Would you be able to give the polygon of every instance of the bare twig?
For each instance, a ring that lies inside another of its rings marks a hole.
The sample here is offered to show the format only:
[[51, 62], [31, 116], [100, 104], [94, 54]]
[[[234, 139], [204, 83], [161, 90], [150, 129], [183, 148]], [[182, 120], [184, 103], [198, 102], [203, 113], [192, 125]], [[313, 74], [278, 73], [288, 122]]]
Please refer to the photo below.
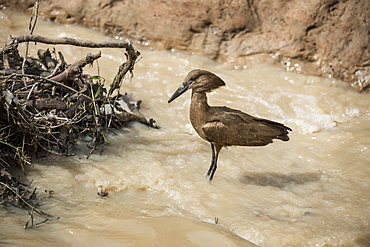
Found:
[[[49, 88], [53, 85], [56, 85], [64, 88], [77, 94], [87, 98], [87, 99], [91, 100], [91, 98], [87, 95], [81, 93], [83, 92], [78, 91], [75, 89], [64, 84], [60, 82], [49, 79], [37, 75], [23, 74], [13, 73], [9, 75], [7, 79], [9, 79], [13, 77], [27, 77], [43, 81], [47, 81], [45, 82], [50, 83], [43, 87], [43, 89], [45, 89]], [[40, 93], [40, 91], [34, 91], [34, 93]], [[29, 91], [26, 92], [29, 93]]]
[[127, 61], [121, 65], [108, 93], [108, 96], [112, 94], [114, 90], [119, 89], [125, 76], [129, 71], [132, 77], [133, 75], [133, 71], [136, 61], [140, 54], [140, 52], [135, 50], [130, 41], [123, 42], [119, 41], [113, 41], [95, 42], [87, 40], [68, 38], [69, 37], [55, 38], [50, 38], [37, 35], [21, 35], [17, 36], [10, 36], [3, 46], [0, 50], [0, 53], [10, 50], [15, 47], [20, 43], [27, 42], [36, 42], [55, 45], [70, 45], [82, 47], [95, 48], [122, 48], [126, 49], [127, 53], [126, 52]]
[[118, 48], [133, 49], [131, 42], [127, 41], [126, 42], [118, 41], [110, 41], [96, 42], [88, 40], [70, 38], [66, 37], [56, 38], [51, 38], [38, 35], [21, 35], [17, 36], [9, 36], [8, 41], [13, 40], [18, 43], [29, 42], [34, 42], [55, 45], [69, 45], [82, 47], [93, 48]]
[[[36, 0], [35, 6], [33, 9], [33, 11], [30, 19], [29, 28], [29, 34], [32, 35], [37, 22], [38, 14], [39, 4], [39, 0]], [[29, 42], [26, 43], [25, 55], [23, 59], [22, 66], [22, 73], [24, 74], [25, 72], [24, 67], [25, 69], [25, 64], [27, 59], [29, 46]]]
[[75, 76], [77, 74], [81, 74], [82, 70], [81, 69], [88, 64], [92, 64], [94, 60], [95, 60], [101, 57], [101, 52], [100, 52], [93, 54], [89, 53], [85, 58], [81, 59], [80, 59], [68, 67], [66, 70], [59, 74], [50, 78], [50, 80], [60, 82], [60, 81], [64, 81]]

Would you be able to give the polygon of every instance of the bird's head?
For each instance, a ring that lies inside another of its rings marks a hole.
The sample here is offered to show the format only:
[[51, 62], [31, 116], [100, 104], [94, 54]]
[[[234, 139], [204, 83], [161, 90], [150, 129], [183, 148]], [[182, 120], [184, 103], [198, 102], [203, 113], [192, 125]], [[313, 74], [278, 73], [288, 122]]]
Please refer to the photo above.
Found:
[[170, 98], [167, 103], [173, 102], [172, 101], [181, 95], [189, 89], [192, 89], [193, 91], [200, 92], [209, 92], [219, 87], [227, 85], [224, 82], [221, 78], [214, 74], [208, 71], [199, 69], [197, 69], [189, 72], [185, 79], [181, 85]]

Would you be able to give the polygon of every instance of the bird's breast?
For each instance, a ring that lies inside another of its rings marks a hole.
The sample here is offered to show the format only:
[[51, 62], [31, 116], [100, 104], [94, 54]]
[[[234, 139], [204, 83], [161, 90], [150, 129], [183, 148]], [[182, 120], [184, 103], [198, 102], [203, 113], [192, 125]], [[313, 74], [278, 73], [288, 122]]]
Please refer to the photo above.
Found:
[[192, 108], [190, 110], [190, 120], [193, 127], [199, 136], [204, 139], [207, 140], [207, 139], [202, 129], [202, 127], [206, 122], [206, 120], [204, 112], [195, 110], [196, 109]]
[[195, 100], [193, 96], [190, 108], [190, 120], [193, 127], [200, 137], [204, 139], [204, 140], [208, 140], [204, 133], [202, 129], [203, 126], [207, 123], [209, 107], [207, 103], [200, 99], [196, 97]]

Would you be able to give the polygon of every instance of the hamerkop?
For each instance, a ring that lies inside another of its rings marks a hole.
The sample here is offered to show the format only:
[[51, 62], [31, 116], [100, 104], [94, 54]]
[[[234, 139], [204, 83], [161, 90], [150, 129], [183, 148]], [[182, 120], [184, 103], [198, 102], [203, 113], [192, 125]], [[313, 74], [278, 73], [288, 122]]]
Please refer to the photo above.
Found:
[[189, 72], [181, 86], [175, 92], [167, 102], [170, 103], [189, 89], [192, 89], [190, 112], [190, 120], [194, 128], [200, 137], [211, 143], [212, 155], [212, 160], [207, 175], [211, 182], [217, 167], [217, 161], [220, 150], [225, 146], [264, 146], [273, 142], [273, 139], [279, 139], [285, 141], [289, 141], [288, 131], [292, 131], [290, 128], [279, 123], [265, 119], [254, 117], [238, 110], [222, 107], [208, 106], [206, 93], [225, 85], [225, 82], [219, 77], [208, 71], [197, 69]]

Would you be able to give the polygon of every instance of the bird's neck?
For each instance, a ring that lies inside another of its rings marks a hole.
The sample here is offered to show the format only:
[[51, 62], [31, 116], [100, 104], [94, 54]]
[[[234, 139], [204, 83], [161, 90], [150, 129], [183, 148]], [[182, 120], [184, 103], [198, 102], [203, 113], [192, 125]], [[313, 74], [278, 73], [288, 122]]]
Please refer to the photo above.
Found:
[[205, 112], [209, 109], [208, 101], [207, 103], [207, 97], [205, 92], [192, 92], [191, 103], [191, 109], [196, 110], [200, 112], [206, 111]]
[[205, 92], [192, 92], [192, 95], [190, 109], [190, 119], [192, 124], [194, 128], [197, 132], [202, 138], [205, 138], [201, 132], [201, 126], [203, 126], [207, 120], [207, 113], [210, 108], [210, 107], [207, 102], [207, 97]]

